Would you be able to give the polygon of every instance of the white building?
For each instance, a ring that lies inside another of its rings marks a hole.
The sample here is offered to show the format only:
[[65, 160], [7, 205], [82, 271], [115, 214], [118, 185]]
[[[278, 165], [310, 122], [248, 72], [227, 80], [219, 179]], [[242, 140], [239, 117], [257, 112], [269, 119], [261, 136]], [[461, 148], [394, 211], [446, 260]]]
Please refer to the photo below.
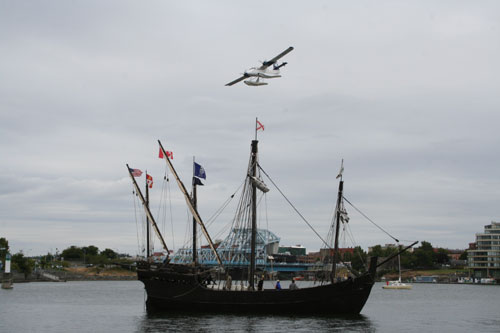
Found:
[[491, 224], [484, 227], [484, 233], [480, 233], [476, 234], [476, 250], [468, 250], [468, 267], [472, 270], [475, 277], [480, 278], [491, 278], [500, 279], [500, 222], [492, 222]]

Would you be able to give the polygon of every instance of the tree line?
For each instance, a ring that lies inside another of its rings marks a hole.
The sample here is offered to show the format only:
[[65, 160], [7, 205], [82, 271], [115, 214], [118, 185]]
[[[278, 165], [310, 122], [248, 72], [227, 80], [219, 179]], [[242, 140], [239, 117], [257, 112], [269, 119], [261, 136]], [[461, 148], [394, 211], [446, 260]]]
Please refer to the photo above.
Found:
[[[68, 265], [67, 261], [78, 261], [88, 265], [102, 265], [124, 260], [119, 258], [121, 256], [112, 249], [107, 248], [101, 251], [96, 246], [92, 245], [81, 247], [73, 246], [65, 249], [59, 254], [49, 254], [39, 257], [36, 262], [42, 269]], [[422, 241], [419, 246], [412, 251], [406, 251], [401, 254], [401, 265], [402, 269], [433, 269], [450, 263], [448, 250], [441, 248], [434, 250], [430, 242]], [[365, 252], [362, 248], [358, 246], [354, 248], [353, 253], [346, 252], [342, 256], [343, 262], [350, 262], [353, 269], [361, 272], [366, 270], [366, 265], [369, 256], [388, 257], [396, 253], [400, 250], [396, 247], [383, 247], [379, 244], [371, 248], [369, 252]], [[22, 251], [12, 255], [12, 269], [23, 273], [27, 276], [31, 273], [35, 266], [35, 260], [25, 257]], [[6, 254], [9, 249], [8, 241], [4, 238], [0, 238], [0, 260], [4, 263]], [[467, 253], [465, 250], [460, 259], [467, 260]]]
[[[53, 254], [49, 252], [45, 255], [34, 258], [29, 258], [24, 255], [23, 250], [11, 256], [11, 269], [23, 273], [26, 278], [32, 273], [36, 266], [43, 269], [54, 268], [60, 268], [68, 266], [68, 261], [78, 261], [88, 265], [103, 265], [127, 260], [119, 257], [125, 256], [119, 254], [113, 250], [108, 248], [100, 251], [98, 247], [92, 245], [80, 247], [74, 245], [65, 249], [60, 253]], [[4, 267], [6, 254], [9, 253], [9, 247], [8, 240], [2, 237], [0, 240], [0, 260], [2, 263], [2, 267]]]
[[[442, 248], [434, 249], [430, 242], [422, 241], [419, 246], [412, 251], [405, 251], [400, 255], [401, 265], [402, 269], [434, 269], [450, 263], [449, 252], [447, 249]], [[369, 252], [365, 252], [361, 247], [355, 247], [353, 253], [344, 253], [343, 261], [350, 261], [352, 267], [356, 270], [361, 271], [366, 270], [365, 263], [367, 262], [367, 258], [372, 256], [387, 257], [394, 255], [399, 251], [398, 247], [383, 247], [380, 245], [376, 245], [371, 248]], [[467, 260], [467, 252], [465, 251], [460, 257], [461, 260]]]

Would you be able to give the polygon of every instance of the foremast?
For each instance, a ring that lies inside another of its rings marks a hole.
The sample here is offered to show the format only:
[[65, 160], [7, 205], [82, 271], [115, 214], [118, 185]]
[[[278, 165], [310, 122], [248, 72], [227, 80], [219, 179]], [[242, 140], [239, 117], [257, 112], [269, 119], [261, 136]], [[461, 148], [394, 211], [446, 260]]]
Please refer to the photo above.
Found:
[[213, 243], [197, 210], [194, 206], [192, 201], [183, 183], [178, 176], [176, 171], [167, 155], [167, 154], [162, 145], [159, 139], [158, 141], [159, 145], [168, 166], [174, 176], [181, 191], [184, 195], [187, 204], [194, 218], [200, 227], [205, 237], [208, 242], [211, 249], [216, 257], [218, 264], [223, 267], [222, 261]]
[[167, 253], [167, 259], [168, 259], [170, 252], [158, 227], [153, 216], [150, 211], [149, 206], [140, 189], [133, 175], [132, 174], [131, 169], [128, 164], [126, 164], [127, 168], [128, 171], [131, 178], [136, 191], [144, 207], [145, 212], [147, 218], [151, 224], [161, 242], [163, 247]]

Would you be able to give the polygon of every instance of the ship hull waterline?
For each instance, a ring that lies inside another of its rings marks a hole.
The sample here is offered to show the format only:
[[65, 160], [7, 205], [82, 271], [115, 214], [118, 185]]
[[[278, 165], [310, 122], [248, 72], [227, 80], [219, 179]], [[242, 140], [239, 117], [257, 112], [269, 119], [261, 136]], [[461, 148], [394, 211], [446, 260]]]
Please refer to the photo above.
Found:
[[236, 312], [277, 314], [281, 313], [306, 314], [359, 314], [368, 298], [374, 283], [371, 274], [365, 274], [357, 278], [335, 283], [294, 290], [285, 289], [281, 290], [266, 289], [262, 291], [234, 290], [221, 290], [213, 289], [197, 282], [194, 278], [190, 284], [188, 280], [169, 279], [166, 275], [162, 279], [153, 272], [138, 272], [139, 279], [144, 283], [147, 294], [146, 305], [148, 312], [164, 311], [199, 312], [215, 312], [219, 313]]

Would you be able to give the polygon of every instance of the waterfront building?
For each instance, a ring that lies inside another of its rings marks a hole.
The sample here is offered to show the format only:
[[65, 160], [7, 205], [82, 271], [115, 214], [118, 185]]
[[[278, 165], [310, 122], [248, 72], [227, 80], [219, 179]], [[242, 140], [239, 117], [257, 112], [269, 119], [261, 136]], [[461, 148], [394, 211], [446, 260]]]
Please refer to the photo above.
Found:
[[[334, 261], [335, 253], [334, 249], [330, 248], [321, 248], [319, 253], [320, 255], [320, 260], [321, 262], [325, 261], [330, 263]], [[350, 262], [350, 257], [351, 259], [354, 253], [354, 248], [350, 247], [348, 248], [338, 248], [338, 255], [341, 260], [345, 260]], [[348, 254], [347, 260], [346, 258], [346, 254]], [[339, 263], [336, 264], [339, 265]]]
[[295, 245], [297, 246], [280, 246], [279, 249], [278, 253], [283, 254], [287, 254], [297, 256], [305, 256], [306, 254], [306, 248], [300, 245]]
[[462, 249], [446, 249], [447, 253], [448, 253], [448, 257], [450, 261], [455, 260], [459, 260], [461, 256], [461, 255], [466, 251]]
[[468, 250], [468, 267], [472, 270], [474, 277], [481, 278], [491, 278], [500, 279], [500, 222], [492, 222], [491, 224], [484, 227], [484, 232], [476, 234], [476, 249], [472, 250]]

